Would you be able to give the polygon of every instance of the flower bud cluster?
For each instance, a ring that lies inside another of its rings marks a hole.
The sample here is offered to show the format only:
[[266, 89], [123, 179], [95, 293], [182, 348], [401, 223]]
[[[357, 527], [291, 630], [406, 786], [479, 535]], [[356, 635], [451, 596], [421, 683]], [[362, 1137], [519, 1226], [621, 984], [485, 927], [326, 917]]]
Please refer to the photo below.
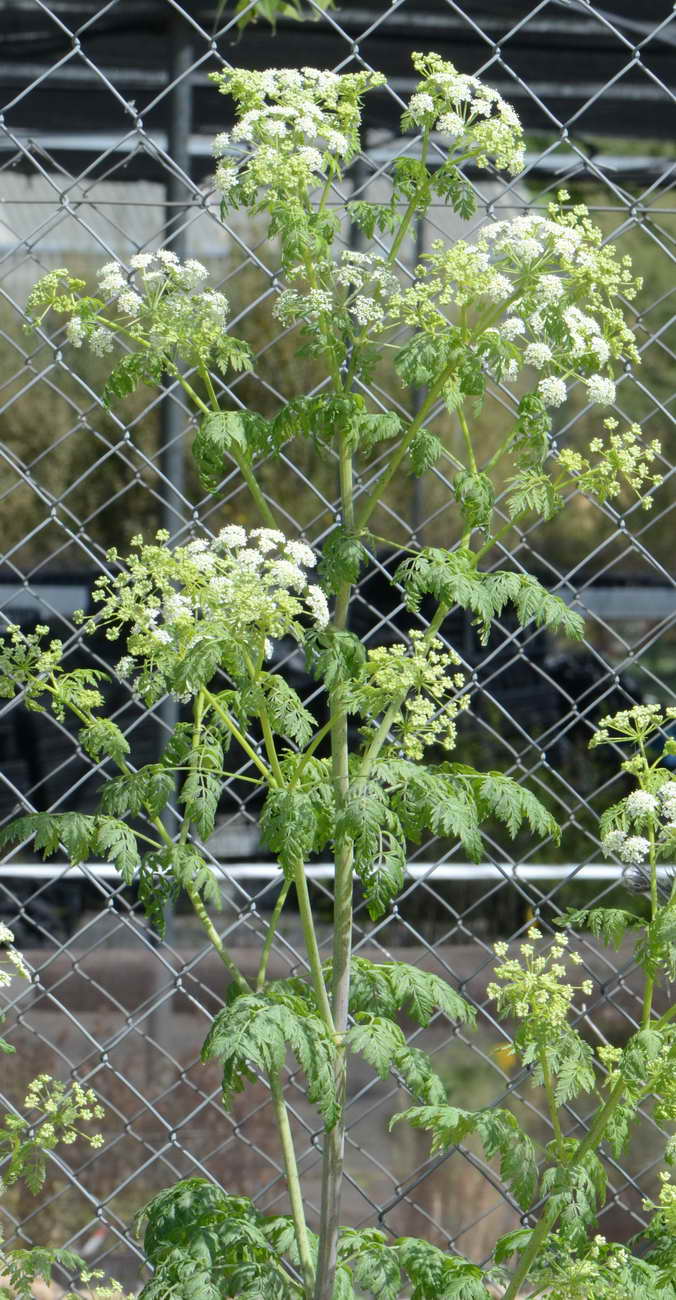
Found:
[[[528, 942], [520, 945], [521, 960], [509, 957], [508, 944], [499, 942], [493, 946], [500, 963], [495, 970], [495, 977], [500, 983], [491, 983], [487, 988], [488, 996], [495, 999], [501, 1012], [527, 1023], [528, 1034], [540, 1042], [555, 1040], [567, 1022], [573, 1000], [578, 991], [590, 997], [594, 986], [588, 979], [577, 985], [567, 982], [564, 962], [566, 958], [567, 936], [556, 934], [548, 951], [536, 953], [535, 943], [543, 939], [542, 933], [534, 926], [528, 930]], [[575, 964], [581, 964], [579, 956], [573, 953], [567, 958]]]
[[[23, 1109], [39, 1111], [39, 1120], [31, 1120], [32, 1125], [39, 1125], [39, 1141], [42, 1148], [52, 1149], [59, 1141], [71, 1145], [79, 1137], [83, 1137], [93, 1149], [103, 1146], [104, 1139], [100, 1133], [89, 1134], [78, 1126], [104, 1117], [105, 1112], [93, 1090], [84, 1088], [77, 1082], [67, 1085], [44, 1073], [36, 1077], [29, 1086], [23, 1104]], [[15, 1122], [23, 1129], [28, 1126], [25, 1120], [15, 1117]], [[12, 1117], [6, 1117], [6, 1126]]]
[[0, 944], [7, 945], [0, 953], [0, 959], [9, 962], [13, 970], [0, 970], [0, 987], [5, 987], [10, 984], [15, 973], [26, 979], [30, 979], [30, 974], [21, 955], [14, 946], [14, 934], [4, 923], [0, 923]]
[[659, 441], [655, 440], [644, 446], [640, 441], [641, 430], [637, 424], [631, 424], [624, 433], [615, 433], [618, 426], [616, 419], [610, 418], [603, 422], [610, 436], [605, 440], [599, 437], [590, 440], [589, 449], [597, 459], [593, 460], [572, 449], [563, 449], [557, 454], [558, 461], [577, 479], [580, 490], [592, 493], [602, 501], [619, 494], [624, 481], [639, 499], [644, 509], [650, 509], [654, 501], [650, 491], [662, 482], [662, 476], [654, 471], [654, 463], [661, 450]]
[[56, 638], [45, 644], [50, 629], [45, 625], [38, 624], [29, 632], [24, 632], [17, 624], [9, 623], [0, 632], [0, 698], [13, 698], [18, 688], [23, 689], [26, 706], [39, 711], [42, 707], [40, 701], [44, 693], [44, 683], [60, 665], [63, 652], [63, 642]]
[[392, 701], [406, 693], [399, 717], [393, 725], [395, 748], [402, 749], [406, 756], [415, 761], [422, 760], [425, 748], [438, 745], [447, 750], [453, 749], [457, 740], [456, 718], [469, 706], [469, 695], [457, 693], [465, 686], [464, 673], [457, 671], [461, 661], [457, 655], [438, 638], [429, 639], [422, 632], [415, 630], [411, 633], [411, 645], [409, 650], [402, 643], [369, 649], [360, 680], [351, 690], [349, 702], [350, 708], [371, 719], [378, 717]]
[[[222, 650], [222, 662], [229, 667], [240, 662], [243, 646], [258, 666], [271, 651], [270, 640], [290, 634], [300, 639], [303, 634], [302, 618], [321, 628], [329, 621], [327, 600], [322, 588], [309, 582], [305, 570], [315, 565], [315, 553], [304, 542], [287, 539], [280, 531], [264, 527], [248, 532], [238, 525], [226, 525], [213, 541], [201, 537], [173, 549], [167, 547], [168, 534], [160, 530], [153, 545], [139, 537], [132, 539], [133, 550], [120, 574], [98, 579], [93, 597], [101, 609], [85, 623], [87, 630], [105, 626], [108, 639], [117, 640], [126, 629], [128, 653], [118, 663], [118, 672], [126, 678], [139, 671], [136, 688], [144, 698], [155, 698], [184, 657], [215, 642]], [[119, 560], [116, 550], [107, 555], [111, 563]]]

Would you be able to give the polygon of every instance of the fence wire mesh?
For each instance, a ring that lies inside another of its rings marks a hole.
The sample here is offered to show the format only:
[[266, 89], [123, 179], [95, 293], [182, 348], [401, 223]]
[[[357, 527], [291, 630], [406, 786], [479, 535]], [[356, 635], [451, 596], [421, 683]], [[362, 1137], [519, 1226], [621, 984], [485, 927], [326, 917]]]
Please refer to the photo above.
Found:
[[[251, 222], [221, 219], [212, 183], [211, 137], [228, 122], [206, 73], [221, 66], [309, 63], [345, 71], [374, 66], [390, 75], [365, 124], [362, 155], [350, 174], [351, 196], [385, 199], [396, 153], [415, 154], [415, 137], [399, 140], [397, 118], [410, 83], [408, 51], [434, 47], [498, 87], [518, 108], [528, 128], [527, 170], [515, 180], [468, 173], [479, 205], [469, 234], [488, 218], [545, 205], [561, 185], [587, 204], [606, 237], [631, 254], [645, 285], [633, 315], [643, 366], [627, 368], [618, 387], [617, 410], [663, 442], [662, 482], [651, 513], [573, 500], [560, 526], [513, 530], [504, 551], [573, 604], [587, 619], [585, 643], [575, 648], [501, 624], [483, 651], [460, 616], [444, 626], [474, 677], [473, 715], [462, 739], [469, 761], [506, 770], [549, 798], [565, 832], [561, 851], [550, 843], [493, 841], [484, 867], [467, 868], [456, 845], [430, 841], [413, 853], [405, 892], [376, 925], [356, 903], [356, 951], [384, 956], [398, 953], [448, 977], [478, 1007], [478, 1032], [469, 1035], [440, 1018], [410, 1037], [431, 1052], [458, 1105], [507, 1101], [545, 1136], [548, 1122], [486, 998], [493, 938], [518, 938], [534, 915], [547, 927], [562, 903], [611, 896], [618, 873], [600, 861], [595, 816], [619, 791], [612, 760], [587, 755], [594, 719], [627, 703], [669, 698], [676, 676], [669, 404], [675, 367], [667, 296], [675, 235], [668, 70], [676, 35], [665, 4], [561, 2], [460, 4], [439, 0], [350, 4], [323, 12], [310, 0], [311, 22], [248, 27], [238, 42], [233, 6], [154, 0], [5, 0], [1, 130], [0, 308], [3, 546], [0, 610], [5, 621], [46, 622], [66, 643], [70, 664], [109, 662], [105, 641], [84, 647], [72, 620], [105, 563], [106, 547], [163, 524], [179, 539], [249, 519], [245, 491], [234, 467], [216, 498], [201, 496], [189, 465], [190, 416], [175, 385], [107, 411], [98, 397], [101, 370], [65, 349], [62, 330], [23, 331], [26, 294], [41, 273], [65, 263], [88, 278], [102, 262], [166, 244], [201, 258], [233, 304], [233, 328], [253, 343], [257, 370], [221, 387], [225, 401], [271, 413], [312, 380], [293, 363], [293, 340], [270, 316], [280, 280], [275, 247]], [[95, 1086], [107, 1109], [103, 1150], [52, 1157], [53, 1176], [38, 1201], [9, 1193], [2, 1208], [7, 1242], [64, 1241], [131, 1286], [141, 1275], [140, 1247], [129, 1229], [133, 1211], [156, 1189], [190, 1173], [212, 1177], [271, 1211], [285, 1209], [284, 1181], [268, 1093], [258, 1083], [224, 1116], [216, 1073], [198, 1062], [200, 1044], [224, 992], [218, 966], [187, 915], [177, 912], [161, 944], [141, 917], [133, 893], [105, 868], [33, 862], [24, 846], [0, 870], [0, 910], [33, 965], [33, 984], [11, 1001], [9, 1037], [19, 1050], [6, 1066], [5, 1106], [16, 1104], [23, 1081], [42, 1069]], [[406, 1098], [398, 1080], [375, 1081], [354, 1078], [349, 1108], [345, 1222], [431, 1238], [482, 1259], [496, 1236], [519, 1221], [492, 1168], [468, 1145], [431, 1160], [417, 1134], [387, 1136], [387, 1118]], [[88, 809], [105, 773], [82, 753], [69, 726], [10, 701], [0, 709], [1, 815], [6, 822], [21, 809]], [[279, 881], [257, 845], [257, 806], [242, 766], [227, 786], [209, 853], [224, 882], [221, 930], [246, 972], [253, 968]], [[336, 471], [304, 449], [256, 467], [260, 482], [288, 529], [321, 545], [335, 505]], [[442, 467], [387, 498], [375, 530], [406, 543], [443, 544], [454, 535], [450, 485]], [[620, 1038], [636, 1025], [637, 983], [629, 949], [610, 955], [588, 940], [581, 949], [595, 988], [582, 1017], [592, 1039]], [[611, 1193], [602, 1216], [608, 1236], [628, 1237], [640, 1225], [642, 1198], [653, 1190], [662, 1134], [646, 1113], [634, 1162], [611, 1162]], [[355, 624], [369, 641], [400, 635], [403, 605], [388, 597], [385, 579], [396, 552], [375, 551], [356, 603]], [[119, 687], [109, 700], [139, 763], [151, 760], [175, 718], [167, 704], [143, 711]], [[308, 1203], [318, 1207], [321, 1135], [295, 1075], [285, 1082]], [[299, 926], [291, 913], [274, 946], [273, 969], [281, 976], [304, 970]], [[461, 227], [439, 207], [400, 262], [405, 275], [433, 238], [453, 238]], [[310, 884], [328, 954], [332, 872], [317, 863]], [[584, 403], [572, 400], [556, 436], [582, 446], [594, 427]], [[290, 651], [279, 662], [309, 698], [315, 689]], [[498, 386], [483, 418], [513, 405], [513, 394]], [[375, 407], [398, 399], [394, 388], [369, 393]], [[570, 1108], [570, 1130], [585, 1124], [585, 1112]]]

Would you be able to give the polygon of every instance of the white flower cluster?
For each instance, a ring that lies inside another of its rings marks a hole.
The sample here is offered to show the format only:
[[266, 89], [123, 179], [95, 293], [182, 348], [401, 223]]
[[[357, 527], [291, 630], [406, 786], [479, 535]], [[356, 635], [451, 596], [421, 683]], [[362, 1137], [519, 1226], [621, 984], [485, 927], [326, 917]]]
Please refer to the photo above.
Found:
[[[649, 859], [652, 847], [659, 849], [665, 844], [673, 840], [676, 829], [676, 781], [667, 780], [655, 793], [640, 788], [633, 791], [618, 805], [618, 814], [622, 824], [607, 833], [602, 841], [602, 850], [607, 857], [613, 856], [630, 865], [637, 866], [645, 864]], [[652, 832], [652, 841], [646, 834], [630, 834], [630, 828]]]
[[329, 608], [322, 588], [308, 580], [306, 571], [317, 563], [312, 548], [302, 541], [287, 538], [277, 529], [261, 528], [249, 531], [234, 523], [223, 528], [213, 541], [200, 537], [172, 550], [166, 546], [167, 533], [158, 532], [155, 545], [136, 537], [124, 571], [115, 578], [98, 580], [94, 596], [101, 608], [90, 625], [106, 626], [109, 639], [117, 639], [122, 629], [132, 626], [127, 641], [129, 653], [118, 662], [118, 674], [128, 678], [139, 672], [135, 687], [144, 697], [159, 685], [158, 674], [167, 678], [182, 659], [215, 642], [222, 650], [226, 668], [248, 656], [255, 668], [271, 655], [271, 640], [290, 634], [300, 640], [307, 618], [320, 629], [329, 621]]
[[423, 79], [410, 100], [402, 121], [404, 128], [410, 125], [427, 128], [454, 139], [455, 148], [473, 157], [479, 166], [486, 167], [491, 159], [498, 168], [517, 174], [524, 166], [524, 152], [522, 130], [517, 113], [498, 92], [475, 77], [460, 73], [453, 64], [434, 54], [417, 54], [412, 54], [412, 63]]
[[[0, 953], [0, 961], [3, 957], [10, 963], [16, 973], [26, 979], [30, 979], [30, 974], [19, 952], [14, 946], [14, 934], [4, 923], [0, 923], [0, 945], [7, 945]], [[10, 984], [13, 977], [13, 972], [5, 970], [0, 970], [0, 987], [5, 987]]]
[[[232, 198], [253, 202], [259, 189], [263, 188], [271, 195], [297, 196], [316, 184], [317, 177], [338, 162], [345, 164], [359, 148], [360, 97], [367, 90], [382, 83], [383, 78], [371, 72], [341, 75], [330, 71], [305, 67], [258, 71], [235, 69], [211, 74], [220, 91], [233, 97], [237, 107], [237, 119], [230, 135], [219, 133], [214, 142], [214, 153], [219, 161], [214, 183], [225, 199]], [[228, 154], [233, 146], [248, 148], [248, 161], [240, 171]]]

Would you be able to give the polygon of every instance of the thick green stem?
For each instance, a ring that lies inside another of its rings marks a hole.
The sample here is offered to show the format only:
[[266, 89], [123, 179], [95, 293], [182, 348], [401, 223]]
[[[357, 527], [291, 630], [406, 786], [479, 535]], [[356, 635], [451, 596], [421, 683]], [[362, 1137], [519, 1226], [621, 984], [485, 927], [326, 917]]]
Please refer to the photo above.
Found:
[[315, 1275], [305, 1219], [302, 1194], [292, 1135], [282, 1087], [279, 1076], [275, 1073], [271, 1073], [269, 1079], [276, 1119], [282, 1147], [288, 1190], [306, 1297], [311, 1300]]
[[[335, 839], [333, 975], [332, 988], [332, 1016], [336, 1037], [336, 1091], [340, 1116], [333, 1129], [325, 1136], [322, 1169], [322, 1193], [318, 1266], [314, 1300], [332, 1300], [336, 1272], [345, 1140], [344, 1110], [347, 1085], [346, 1049], [343, 1040], [348, 1022], [352, 936], [353, 876], [353, 843], [340, 829], [341, 813], [349, 793], [349, 754], [347, 713], [338, 690], [333, 690], [330, 701], [332, 725], [331, 730], [332, 773], [336, 810], [337, 829]], [[344, 438], [340, 448], [340, 480], [343, 523], [349, 528], [354, 527], [352, 460]], [[344, 583], [338, 592], [334, 614], [334, 626], [342, 630], [346, 627], [351, 587]]]
[[315, 995], [324, 1021], [331, 1033], [335, 1032], [331, 1007], [324, 977], [307, 885], [304, 863], [300, 861], [295, 865], [294, 874], [299, 910]]

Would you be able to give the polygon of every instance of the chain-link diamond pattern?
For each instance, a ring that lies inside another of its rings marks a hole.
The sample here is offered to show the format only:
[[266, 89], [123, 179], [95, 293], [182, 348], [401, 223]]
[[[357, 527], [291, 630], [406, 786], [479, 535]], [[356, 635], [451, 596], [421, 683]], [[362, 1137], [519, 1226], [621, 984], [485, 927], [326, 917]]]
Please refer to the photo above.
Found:
[[[411, 1039], [431, 1051], [459, 1106], [507, 1099], [543, 1137], [548, 1127], [538, 1095], [519, 1072], [485, 994], [495, 937], [518, 937], [534, 914], [547, 926], [562, 902], [608, 896], [618, 885], [614, 869], [600, 863], [595, 817], [619, 790], [613, 760], [586, 751], [595, 718], [632, 700], [665, 700], [676, 682], [676, 599], [672, 555], [674, 475], [668, 408], [676, 369], [668, 292], [676, 228], [671, 190], [674, 98], [668, 84], [676, 29], [659, 0], [591, 4], [587, 0], [462, 4], [447, 0], [366, 0], [323, 12], [310, 0], [311, 22], [247, 26], [238, 45], [233, 6], [171, 0], [5, 0], [0, 126], [0, 315], [3, 551], [0, 612], [7, 621], [47, 622], [66, 644], [70, 664], [110, 661], [107, 643], [82, 645], [72, 619], [104, 564], [106, 547], [164, 523], [177, 538], [252, 518], [245, 489], [234, 467], [216, 498], [200, 496], [189, 460], [190, 415], [176, 386], [108, 410], [101, 405], [99, 363], [73, 354], [57, 326], [25, 333], [24, 304], [32, 282], [47, 270], [64, 264], [90, 278], [101, 262], [165, 244], [200, 257], [233, 303], [233, 328], [255, 347], [257, 370], [220, 386], [225, 402], [271, 412], [314, 381], [294, 360], [294, 339], [270, 315], [280, 284], [275, 248], [247, 218], [221, 219], [211, 180], [210, 138], [227, 124], [227, 106], [208, 83], [207, 73], [229, 62], [381, 69], [390, 81], [369, 103], [361, 157], [350, 173], [351, 196], [386, 199], [392, 160], [417, 142], [399, 139], [398, 114], [411, 85], [409, 51], [433, 48], [497, 86], [517, 107], [528, 130], [527, 170], [514, 181], [468, 172], [478, 202], [470, 233], [488, 218], [546, 204], [561, 185], [590, 207], [605, 236], [631, 255], [645, 282], [634, 320], [643, 365], [626, 369], [618, 389], [617, 409], [663, 443], [663, 481], [650, 514], [572, 499], [560, 524], [511, 530], [504, 552], [584, 612], [588, 629], [582, 647], [559, 646], [543, 633], [498, 625], [485, 651], [460, 615], [443, 628], [475, 679], [474, 708], [461, 740], [469, 761], [510, 772], [550, 799], [564, 829], [563, 845], [494, 838], [484, 868], [466, 867], [455, 844], [427, 842], [414, 853], [405, 893], [376, 925], [357, 901], [355, 940], [363, 954], [400, 954], [448, 977], [479, 1009], [477, 1033], [454, 1030], [441, 1017]], [[37, 1200], [10, 1193], [3, 1202], [5, 1240], [66, 1242], [132, 1286], [140, 1275], [141, 1251], [129, 1228], [134, 1211], [154, 1190], [190, 1173], [212, 1176], [233, 1192], [253, 1193], [264, 1210], [285, 1209], [284, 1181], [268, 1092], [257, 1084], [224, 1116], [216, 1072], [198, 1063], [199, 1048], [224, 991], [221, 971], [192, 920], [180, 910], [160, 944], [111, 870], [36, 864], [23, 849], [9, 856], [0, 876], [0, 909], [35, 970], [31, 988], [13, 986], [9, 1036], [19, 1051], [4, 1064], [3, 1104], [19, 1103], [23, 1083], [41, 1069], [94, 1086], [107, 1107], [104, 1149], [54, 1155], [46, 1192]], [[345, 1221], [429, 1237], [481, 1259], [519, 1216], [490, 1166], [468, 1146], [430, 1160], [420, 1134], [387, 1131], [386, 1118], [406, 1100], [397, 1080], [376, 1082], [356, 1074], [350, 1096]], [[77, 747], [74, 728], [11, 701], [0, 707], [0, 812], [6, 821], [20, 808], [89, 808], [104, 774]], [[224, 880], [221, 930], [246, 973], [253, 972], [279, 881], [257, 845], [257, 804], [245, 755], [226, 791], [210, 853]], [[375, 551], [355, 605], [354, 624], [369, 641], [396, 635], [404, 610], [385, 582], [398, 545], [444, 544], [457, 533], [444, 461], [423, 480], [394, 486], [378, 513], [373, 531], [393, 538], [395, 550]], [[258, 480], [286, 527], [320, 544], [331, 523], [337, 488], [335, 467], [296, 446], [277, 462], [257, 465]], [[628, 948], [612, 955], [585, 941], [585, 970], [596, 986], [582, 1017], [591, 1040], [623, 1038], [636, 1023], [638, 981]], [[662, 1135], [646, 1114], [634, 1157], [611, 1166], [611, 1193], [603, 1216], [606, 1234], [628, 1237], [641, 1222], [643, 1196], [653, 1191]], [[175, 716], [166, 704], [145, 712], [117, 687], [109, 701], [139, 763], [151, 760]], [[308, 1205], [318, 1207], [321, 1133], [292, 1073], [285, 1085]], [[300, 928], [292, 911], [275, 943], [271, 969], [284, 976], [304, 969]], [[439, 206], [400, 263], [405, 275], [433, 238], [457, 236], [461, 226]], [[309, 880], [325, 951], [330, 941], [331, 868], [317, 863]], [[556, 434], [582, 446], [594, 427], [589, 411], [574, 394]], [[483, 418], [488, 441], [493, 415], [515, 403], [507, 386], [495, 388]], [[319, 695], [291, 650], [280, 661], [309, 699]], [[401, 400], [394, 382], [368, 394], [376, 406]], [[570, 1131], [585, 1123], [585, 1112], [570, 1108]], [[367, 492], [377, 458], [357, 488]]]

